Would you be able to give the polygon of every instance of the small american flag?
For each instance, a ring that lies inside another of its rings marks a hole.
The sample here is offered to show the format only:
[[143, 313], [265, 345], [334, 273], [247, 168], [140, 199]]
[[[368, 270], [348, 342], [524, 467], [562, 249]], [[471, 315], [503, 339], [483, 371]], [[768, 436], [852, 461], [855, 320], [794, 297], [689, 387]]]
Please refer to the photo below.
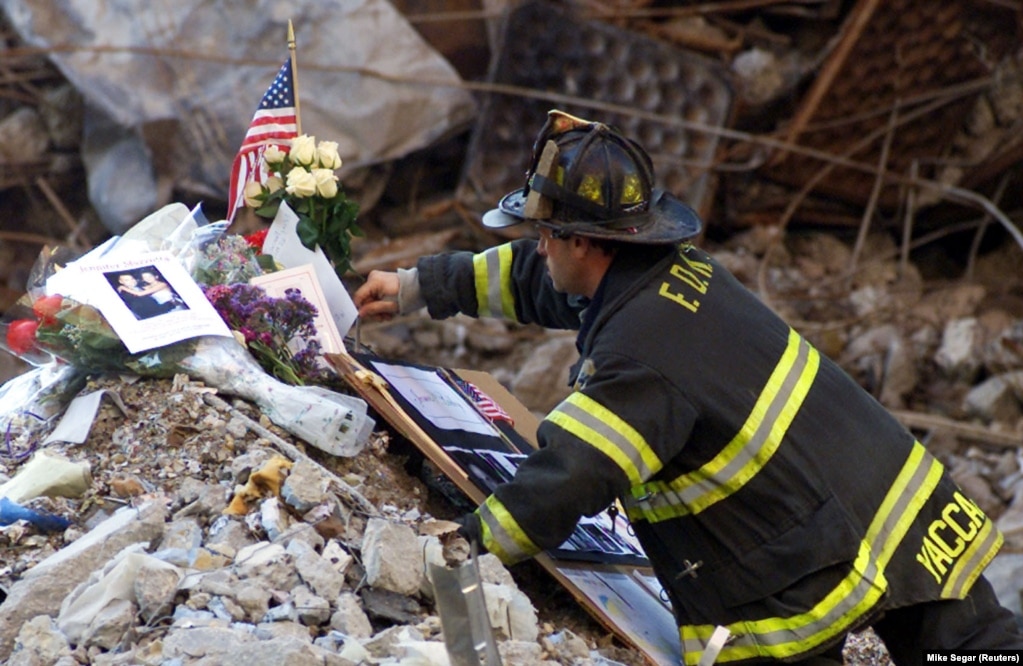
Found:
[[297, 136], [296, 102], [290, 57], [281, 67], [276, 77], [264, 95], [256, 111], [233, 163], [229, 188], [227, 221], [232, 222], [237, 210], [244, 204], [244, 186], [250, 179], [264, 184], [268, 175], [262, 161], [264, 151], [268, 145], [279, 145], [286, 150], [290, 145], [289, 140]]
[[453, 377], [453, 380], [461, 391], [469, 397], [486, 417], [493, 421], [502, 420], [514, 426], [514, 422], [511, 416], [485, 393], [472, 383], [457, 377]]

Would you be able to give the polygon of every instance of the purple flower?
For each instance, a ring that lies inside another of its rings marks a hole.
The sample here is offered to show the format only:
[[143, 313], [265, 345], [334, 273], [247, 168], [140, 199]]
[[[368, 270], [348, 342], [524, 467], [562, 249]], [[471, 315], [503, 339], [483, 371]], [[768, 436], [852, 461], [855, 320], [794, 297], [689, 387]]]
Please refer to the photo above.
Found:
[[[260, 287], [246, 283], [212, 285], [204, 289], [207, 297], [230, 329], [242, 332], [249, 349], [267, 372], [289, 383], [295, 384], [318, 383], [325, 372], [319, 360], [323, 349], [316, 337], [317, 333], [314, 320], [318, 311], [296, 288], [287, 289], [283, 298], [271, 297]], [[292, 353], [292, 345], [296, 341], [299, 351]]]

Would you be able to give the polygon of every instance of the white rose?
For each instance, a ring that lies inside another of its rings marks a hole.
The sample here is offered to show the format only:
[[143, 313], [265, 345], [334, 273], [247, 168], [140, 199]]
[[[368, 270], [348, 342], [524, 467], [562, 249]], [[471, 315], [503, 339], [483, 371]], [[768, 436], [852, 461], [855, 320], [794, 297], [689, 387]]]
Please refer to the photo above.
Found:
[[314, 163], [317, 154], [315, 138], [307, 135], [301, 135], [293, 139], [290, 152], [290, 158], [292, 163], [304, 166], [310, 166]]
[[331, 169], [323, 168], [318, 169], [313, 169], [311, 173], [315, 180], [317, 193], [322, 197], [328, 199], [332, 198], [337, 194], [338, 190], [337, 182], [338, 178]]
[[335, 170], [341, 167], [342, 161], [338, 152], [338, 143], [330, 141], [323, 141], [318, 144], [317, 150], [319, 163], [320, 168]]
[[288, 173], [286, 189], [287, 193], [303, 198], [315, 195], [317, 188], [317, 182], [314, 176], [310, 172], [303, 168], [294, 168]]
[[255, 209], [262, 205], [265, 192], [263, 187], [260, 183], [253, 181], [249, 181], [245, 186], [243, 192], [245, 204], [247, 207]]
[[285, 185], [283, 180], [278, 176], [270, 176], [267, 180], [265, 186], [267, 192], [272, 194], [278, 190], [282, 189]]
[[270, 145], [265, 150], [263, 156], [265, 162], [272, 168], [283, 163], [287, 155], [278, 145]]

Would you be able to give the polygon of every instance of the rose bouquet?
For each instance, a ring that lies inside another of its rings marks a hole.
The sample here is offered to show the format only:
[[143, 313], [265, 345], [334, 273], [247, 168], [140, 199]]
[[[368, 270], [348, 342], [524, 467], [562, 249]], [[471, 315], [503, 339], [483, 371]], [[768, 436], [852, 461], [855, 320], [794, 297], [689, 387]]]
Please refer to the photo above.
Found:
[[[270, 375], [235, 337], [204, 336], [135, 354], [131, 354], [99, 311], [92, 307], [56, 295], [46, 296], [48, 315], [33, 322], [35, 326], [8, 326], [6, 343], [13, 353], [28, 354], [42, 350], [84, 372], [128, 372], [147, 377], [172, 377], [177, 374], [185, 374], [212, 387], [255, 403], [274, 423], [332, 455], [351, 456], [360, 452], [373, 423], [367, 417], [365, 403], [360, 399], [331, 391], [321, 386], [292, 386]], [[23, 331], [34, 327], [34, 334], [31, 338]]]
[[[315, 384], [327, 379], [324, 368], [314, 368], [311, 362], [317, 351], [311, 322], [313, 305], [298, 298], [272, 299], [252, 293], [248, 300], [233, 299], [232, 294], [262, 289], [244, 284], [206, 288], [220, 294], [218, 313], [233, 327], [227, 316], [237, 317], [241, 338], [210, 335], [197, 337], [132, 354], [99, 309], [56, 294], [45, 294], [36, 287], [15, 306], [13, 313], [21, 318], [0, 324], [0, 340], [11, 353], [40, 366], [37, 371], [49, 364], [67, 364], [84, 373], [128, 372], [149, 377], [170, 377], [183, 373], [216, 389], [255, 403], [273, 422], [316, 447], [334, 455], [351, 456], [362, 450], [372, 425], [363, 400]], [[240, 265], [253, 270], [247, 259], [253, 251], [241, 237], [207, 245], [196, 268], [205, 266], [207, 279], [235, 275]], [[311, 350], [305, 354], [291, 351], [287, 343], [297, 340]], [[261, 347], [268, 357], [257, 360], [254, 355]], [[286, 382], [297, 379], [312, 385], [296, 386]], [[251, 346], [244, 331], [247, 325], [252, 335]], [[280, 337], [267, 336], [273, 329]], [[30, 279], [30, 285], [45, 281]]]
[[271, 256], [260, 254], [247, 238], [232, 234], [225, 234], [208, 243], [197, 252], [189, 270], [194, 280], [201, 286], [223, 285], [248, 282], [252, 278], [277, 269]]
[[250, 181], [244, 188], [245, 203], [260, 217], [274, 219], [282, 202], [286, 202], [298, 217], [297, 234], [305, 247], [313, 251], [318, 245], [333, 265], [338, 277], [342, 279], [351, 266], [351, 237], [363, 235], [356, 222], [358, 205], [347, 198], [339, 186], [336, 171], [342, 164], [336, 142], [322, 141], [317, 143], [315, 137], [302, 135], [292, 139], [289, 151], [272, 144], [264, 151], [263, 158], [270, 175], [265, 183]]

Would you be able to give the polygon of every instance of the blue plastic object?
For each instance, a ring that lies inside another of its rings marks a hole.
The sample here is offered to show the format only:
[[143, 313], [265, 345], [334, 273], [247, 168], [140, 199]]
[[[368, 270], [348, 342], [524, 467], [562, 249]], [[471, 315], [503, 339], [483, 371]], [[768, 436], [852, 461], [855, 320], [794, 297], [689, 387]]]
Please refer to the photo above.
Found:
[[40, 530], [46, 532], [61, 532], [71, 525], [71, 521], [62, 517], [26, 508], [6, 498], [0, 498], [0, 526], [7, 526], [19, 520], [24, 520]]

